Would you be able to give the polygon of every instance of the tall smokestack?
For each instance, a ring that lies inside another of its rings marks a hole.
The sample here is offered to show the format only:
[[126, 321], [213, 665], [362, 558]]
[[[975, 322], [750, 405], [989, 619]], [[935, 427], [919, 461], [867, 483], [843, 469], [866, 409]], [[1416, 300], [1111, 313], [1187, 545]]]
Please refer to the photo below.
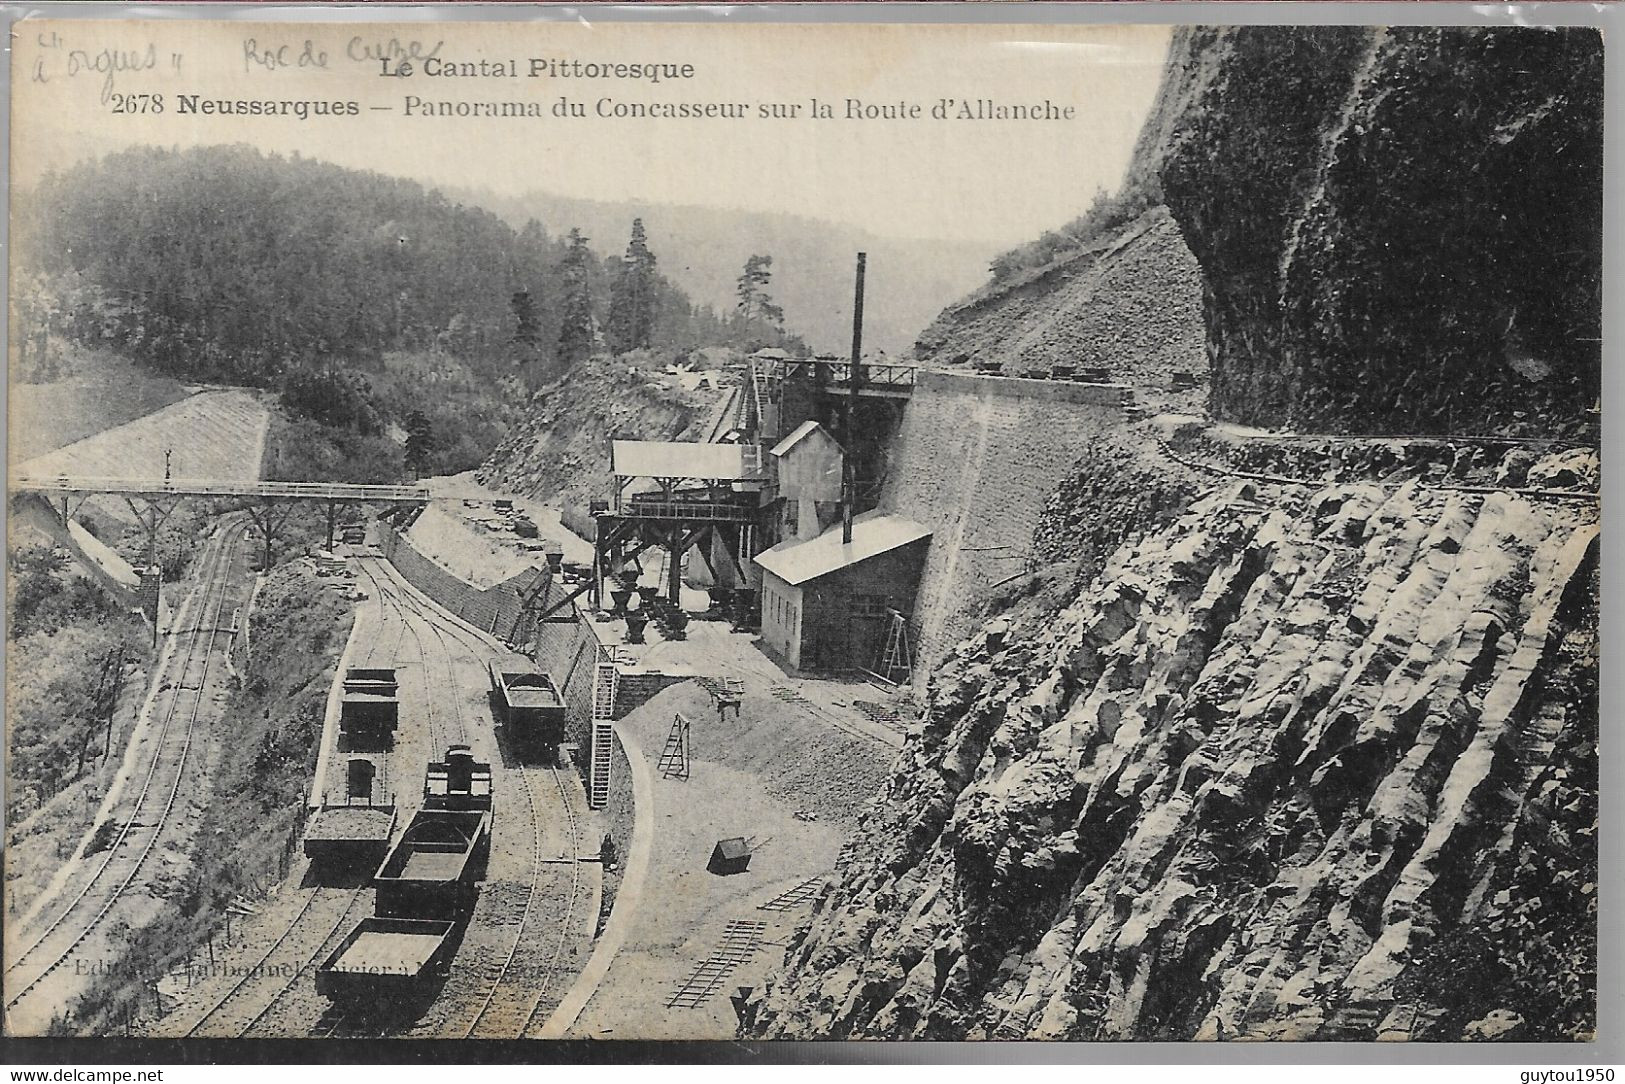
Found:
[[863, 313], [866, 261], [866, 253], [860, 251], [857, 255], [854, 300], [853, 335], [849, 373], [849, 391], [845, 407], [844, 430], [845, 442], [843, 500], [843, 544], [851, 544], [856, 490], [856, 470], [857, 442], [854, 428], [862, 351]]

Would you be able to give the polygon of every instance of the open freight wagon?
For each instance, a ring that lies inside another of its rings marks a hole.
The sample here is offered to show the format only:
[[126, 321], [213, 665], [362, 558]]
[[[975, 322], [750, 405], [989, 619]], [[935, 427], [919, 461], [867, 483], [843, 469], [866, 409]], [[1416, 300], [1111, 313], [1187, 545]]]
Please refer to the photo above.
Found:
[[550, 676], [536, 669], [503, 669], [500, 663], [494, 661], [489, 664], [492, 703], [514, 752], [524, 760], [552, 764], [557, 763], [558, 747], [564, 737], [566, 710], [564, 699]]
[[445, 920], [373, 917], [365, 918], [321, 964], [316, 975], [316, 991], [335, 1000], [403, 1004], [418, 996], [429, 983], [446, 979], [457, 945], [457, 923]]
[[374, 916], [362, 921], [317, 969], [317, 991], [336, 999], [377, 1002], [381, 995], [399, 1001], [422, 992], [447, 975], [464, 927], [474, 909], [488, 856], [492, 817], [492, 777], [489, 763], [475, 762], [468, 746], [453, 745], [443, 761], [431, 763], [426, 773], [423, 804], [372, 877], [376, 898]]

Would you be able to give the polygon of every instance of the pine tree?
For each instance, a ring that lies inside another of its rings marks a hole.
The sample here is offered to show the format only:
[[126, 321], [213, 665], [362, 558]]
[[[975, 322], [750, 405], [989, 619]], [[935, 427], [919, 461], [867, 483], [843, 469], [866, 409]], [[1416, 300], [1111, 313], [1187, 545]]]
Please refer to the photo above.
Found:
[[560, 273], [563, 303], [558, 345], [558, 362], [566, 367], [590, 357], [596, 336], [589, 277], [590, 252], [587, 247], [587, 240], [578, 229], [572, 229], [569, 236], [569, 247], [560, 267]]
[[515, 320], [515, 329], [511, 342], [520, 348], [521, 361], [525, 360], [534, 353], [540, 344], [540, 324], [534, 299], [528, 290], [520, 290], [512, 295], [510, 303]]
[[752, 255], [747, 260], [736, 287], [738, 301], [735, 309], [749, 331], [766, 331], [775, 342], [782, 337], [783, 310], [773, 303], [767, 289], [772, 276], [770, 255]]
[[405, 461], [408, 468], [415, 475], [421, 476], [428, 464], [429, 455], [433, 448], [432, 424], [426, 415], [420, 411], [414, 410], [409, 413], [405, 423], [407, 438], [405, 444]]
[[633, 220], [630, 240], [612, 287], [606, 333], [610, 349], [617, 354], [650, 346], [658, 307], [657, 284], [655, 268], [656, 258], [648, 247], [642, 219]]

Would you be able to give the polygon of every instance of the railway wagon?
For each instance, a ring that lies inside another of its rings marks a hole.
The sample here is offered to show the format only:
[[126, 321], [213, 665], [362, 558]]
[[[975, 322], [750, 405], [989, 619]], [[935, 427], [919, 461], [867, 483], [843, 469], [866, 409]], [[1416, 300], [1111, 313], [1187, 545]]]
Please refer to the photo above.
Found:
[[565, 702], [553, 680], [546, 674], [534, 669], [505, 670], [495, 661], [489, 664], [492, 703], [514, 749], [521, 757], [551, 764], [556, 762], [559, 743], [563, 740], [566, 720]]
[[373, 917], [365, 918], [319, 966], [316, 975], [316, 991], [335, 1000], [386, 1005], [402, 1003], [421, 993], [428, 983], [446, 978], [457, 946], [457, 923], [447, 920]]
[[393, 668], [351, 668], [346, 670], [342, 688], [340, 710], [340, 731], [348, 750], [380, 748], [388, 744], [397, 725], [399, 712], [398, 683]]
[[375, 873], [376, 915], [381, 918], [407, 918], [460, 921], [471, 913], [478, 894], [478, 886], [489, 844], [490, 812], [485, 810], [423, 810], [415, 814], [402, 836]]
[[492, 810], [492, 777], [489, 763], [475, 761], [467, 745], [451, 745], [444, 761], [430, 763], [426, 772], [423, 805], [373, 876], [378, 918], [417, 918], [450, 921], [464, 920], [473, 909], [488, 852]]
[[363, 875], [376, 868], [387, 849], [389, 839], [396, 822], [396, 811], [394, 805], [350, 804], [324, 804], [307, 827], [303, 842], [304, 852], [320, 873]]

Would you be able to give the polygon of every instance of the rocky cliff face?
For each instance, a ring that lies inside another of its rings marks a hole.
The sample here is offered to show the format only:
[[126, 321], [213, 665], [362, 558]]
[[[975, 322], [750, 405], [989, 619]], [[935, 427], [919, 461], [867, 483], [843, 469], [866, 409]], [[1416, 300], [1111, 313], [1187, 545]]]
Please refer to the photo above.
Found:
[[1595, 29], [1250, 28], [1195, 30], [1170, 55], [1162, 123], [1169, 143], [1159, 169], [1164, 198], [1201, 267], [1214, 415], [1251, 424], [1353, 432], [1546, 432], [1575, 425], [1599, 395], [1602, 178], [1602, 42]]
[[609, 495], [609, 451], [611, 438], [643, 440], [704, 440], [729, 400], [731, 389], [719, 385], [727, 378], [714, 369], [700, 387], [698, 375], [671, 375], [652, 360], [637, 354], [615, 359], [604, 357], [590, 359], [535, 393], [522, 419], [476, 473], [480, 483], [521, 496], [558, 500], [567, 526], [590, 537], [591, 523], [586, 503]]
[[[1019, 608], [965, 642], [937, 675], [925, 715], [825, 896], [790, 953], [789, 975], [762, 999], [754, 1031], [769, 1036], [1104, 1039], [1457, 1037], [1491, 1010], [1567, 1035], [1595, 1026], [1586, 983], [1594, 992], [1594, 890], [1595, 744], [1595, 505], [1425, 487], [1414, 482], [1293, 487], [1236, 481], [1197, 501], [1176, 524], [1124, 547], [1059, 612]], [[1535, 963], [1490, 932], [1537, 921], [1562, 958]], [[1499, 945], [1506, 966], [1470, 986], [1450, 979], [1483, 953], [1463, 951], [1475, 936]], [[1545, 900], [1558, 917], [1531, 919]]]
[[[1119, 290], [1104, 309], [1106, 272], [1149, 239], [1161, 248], [1130, 280], [1163, 281], [1194, 255], [1216, 416], [1307, 432], [1278, 435], [1169, 412], [1088, 446], [1034, 529], [1034, 553], [1050, 565], [1014, 588], [933, 675], [926, 707], [879, 797], [744, 1030], [760, 1036], [1039, 1039], [1529, 1039], [1586, 1037], [1596, 1026], [1598, 458], [1580, 443], [1512, 439], [1577, 433], [1597, 392], [1600, 242], [1600, 40], [1590, 31], [1238, 27], [1181, 32], [1131, 175], [1158, 178], [1167, 204], [1092, 248], [988, 290], [946, 313], [922, 343], [936, 359], [1083, 360], [1078, 353], [1137, 334]], [[1136, 340], [1120, 370], [1155, 374], [1181, 354]], [[1152, 409], [1190, 411], [1142, 392]], [[1473, 440], [1386, 435], [1472, 433]]]

